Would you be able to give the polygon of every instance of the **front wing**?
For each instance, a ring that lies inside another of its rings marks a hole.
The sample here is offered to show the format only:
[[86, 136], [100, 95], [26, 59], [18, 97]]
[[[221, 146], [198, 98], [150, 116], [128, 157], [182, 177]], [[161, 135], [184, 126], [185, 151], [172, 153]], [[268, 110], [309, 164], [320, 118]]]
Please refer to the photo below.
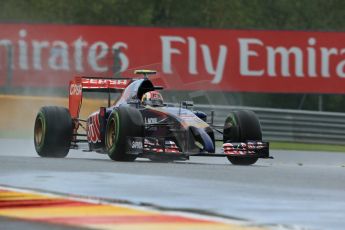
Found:
[[233, 157], [248, 157], [267, 158], [271, 158], [269, 154], [269, 143], [260, 141], [234, 142], [224, 143], [220, 151], [216, 151], [216, 153], [212, 153], [204, 152], [201, 150], [198, 152], [182, 152], [180, 148], [172, 141], [164, 138], [144, 137], [127, 137], [127, 153], [136, 155], [139, 157], [146, 157], [154, 155], [163, 157], [168, 156], [175, 156], [179, 158], [187, 158], [190, 156], [211, 156], [226, 157], [224, 156]]

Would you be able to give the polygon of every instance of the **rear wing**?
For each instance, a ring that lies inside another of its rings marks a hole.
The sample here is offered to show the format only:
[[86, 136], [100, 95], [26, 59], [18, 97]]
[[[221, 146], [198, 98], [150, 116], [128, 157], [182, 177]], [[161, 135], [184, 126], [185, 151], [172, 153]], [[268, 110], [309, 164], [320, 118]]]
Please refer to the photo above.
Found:
[[112, 78], [90, 77], [85, 77], [77, 76], [72, 80], [70, 81], [69, 86], [69, 110], [72, 118], [79, 118], [79, 114], [82, 102], [83, 92], [103, 92], [108, 93], [108, 103], [110, 103], [110, 92], [121, 92], [134, 80], [130, 78]]

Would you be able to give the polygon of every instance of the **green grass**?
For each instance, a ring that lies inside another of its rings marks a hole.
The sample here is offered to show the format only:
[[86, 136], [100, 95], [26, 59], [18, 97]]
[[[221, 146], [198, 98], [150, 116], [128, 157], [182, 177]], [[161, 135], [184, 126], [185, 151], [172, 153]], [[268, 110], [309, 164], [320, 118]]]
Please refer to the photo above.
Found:
[[319, 151], [338, 152], [345, 152], [345, 145], [340, 145], [320, 144], [301, 143], [283, 142], [270, 142], [270, 147], [271, 149], [282, 150], [296, 150], [315, 151]]

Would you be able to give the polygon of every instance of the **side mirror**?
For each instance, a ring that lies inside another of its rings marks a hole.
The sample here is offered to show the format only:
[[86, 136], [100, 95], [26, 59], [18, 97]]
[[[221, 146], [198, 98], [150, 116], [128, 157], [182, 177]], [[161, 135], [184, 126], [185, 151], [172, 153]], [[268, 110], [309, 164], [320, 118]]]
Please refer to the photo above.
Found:
[[137, 109], [138, 107], [139, 109], [139, 107], [141, 103], [142, 102], [138, 99], [130, 99], [126, 102], [130, 105], [135, 105]]
[[183, 101], [182, 104], [183, 107], [184, 105], [187, 109], [187, 107], [191, 107], [194, 106], [194, 102], [192, 101]]
[[179, 114], [181, 114], [181, 108], [184, 107], [187, 109], [189, 107], [195, 106], [194, 105], [193, 101], [182, 101], [181, 103], [180, 101]]
[[206, 113], [205, 113], [201, 111], [194, 111], [194, 114], [199, 118], [205, 122], [207, 122], [207, 117]]

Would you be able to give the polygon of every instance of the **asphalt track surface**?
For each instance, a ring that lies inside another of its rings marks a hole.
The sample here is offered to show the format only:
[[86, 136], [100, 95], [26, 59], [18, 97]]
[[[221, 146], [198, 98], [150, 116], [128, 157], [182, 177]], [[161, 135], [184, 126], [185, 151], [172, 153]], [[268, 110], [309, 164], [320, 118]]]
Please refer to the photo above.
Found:
[[[176, 210], [184, 210], [246, 220], [250, 223], [287, 229], [345, 229], [345, 153], [278, 151], [270, 152], [276, 158], [272, 160], [259, 160], [254, 166], [235, 166], [230, 164], [226, 158], [194, 157], [190, 161], [169, 163], [155, 163], [142, 159], [129, 163], [111, 161], [107, 156], [95, 153], [88, 153], [72, 150], [66, 159], [57, 159], [39, 158], [36, 154], [31, 140], [0, 139], [0, 185], [57, 193], [77, 195], [129, 202], [136, 204], [149, 205]], [[29, 225], [20, 221], [0, 218], [0, 225], [8, 229], [46, 229], [45, 225], [32, 223]], [[58, 227], [54, 228], [48, 228], [66, 230], [71, 228]]]

